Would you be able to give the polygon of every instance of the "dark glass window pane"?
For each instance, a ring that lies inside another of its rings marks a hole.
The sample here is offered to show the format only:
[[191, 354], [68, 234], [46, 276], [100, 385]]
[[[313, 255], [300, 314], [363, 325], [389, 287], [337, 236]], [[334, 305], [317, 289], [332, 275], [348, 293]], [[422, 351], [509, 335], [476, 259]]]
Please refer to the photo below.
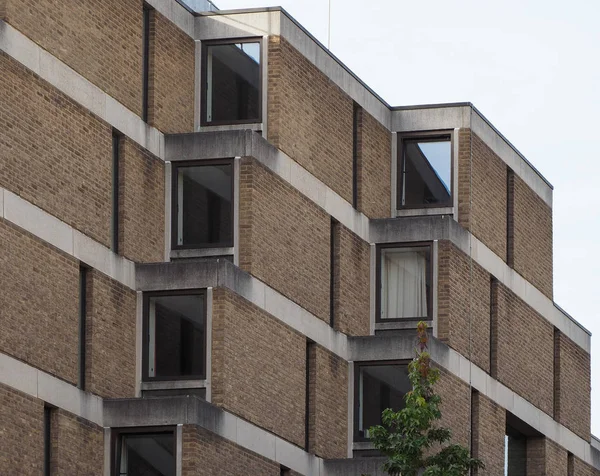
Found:
[[177, 167], [177, 174], [177, 246], [233, 246], [232, 185], [232, 164], [227, 164], [186, 167]]
[[381, 253], [381, 292], [380, 297], [381, 319], [414, 318], [428, 318], [428, 303], [430, 291], [429, 274], [429, 248], [409, 247], [411, 248], [382, 248]]
[[203, 377], [205, 366], [205, 336], [204, 295], [189, 295], [185, 296], [161, 296], [149, 298], [148, 335], [149, 342], [148, 349], [148, 376], [162, 378], [187, 377]]
[[254, 120], [259, 121], [260, 61], [260, 44], [257, 42], [207, 46], [206, 66], [207, 70], [206, 118], [207, 122], [228, 122]]
[[362, 437], [368, 437], [368, 429], [372, 426], [381, 424], [381, 415], [384, 409], [391, 408], [396, 411], [401, 409], [405, 406], [404, 395], [412, 388], [408, 376], [408, 370], [406, 365], [375, 365], [371, 366], [359, 366], [359, 396], [358, 435]]
[[408, 206], [412, 207], [424, 205], [431, 205], [446, 206], [451, 205], [451, 140], [422, 140], [405, 140], [403, 143], [404, 147], [402, 169], [402, 195], [399, 202], [402, 206]]
[[526, 476], [527, 444], [527, 437], [516, 430], [507, 425], [507, 429], [505, 437], [505, 468], [504, 472], [505, 476]]
[[174, 455], [174, 438], [172, 433], [167, 433], [163, 434], [140, 434], [122, 435], [121, 439], [120, 458], [118, 465], [119, 476], [175, 476], [176, 469]]

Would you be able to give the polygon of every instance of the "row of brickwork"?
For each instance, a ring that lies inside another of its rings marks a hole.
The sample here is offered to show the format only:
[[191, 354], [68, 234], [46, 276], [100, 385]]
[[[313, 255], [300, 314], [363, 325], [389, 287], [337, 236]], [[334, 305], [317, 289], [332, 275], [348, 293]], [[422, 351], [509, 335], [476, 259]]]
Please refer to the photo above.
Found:
[[[0, 17], [139, 116], [143, 114], [143, 14], [144, 4], [142, 0], [113, 0], [95, 3], [92, 9], [83, 3], [57, 2], [50, 0], [38, 0], [33, 3], [27, 0], [3, 0], [3, 5], [0, 9]], [[150, 10], [148, 105], [149, 123], [166, 133], [192, 132], [194, 122], [195, 42], [161, 14]], [[39, 18], [44, 18], [44, 28], [39, 28]]]

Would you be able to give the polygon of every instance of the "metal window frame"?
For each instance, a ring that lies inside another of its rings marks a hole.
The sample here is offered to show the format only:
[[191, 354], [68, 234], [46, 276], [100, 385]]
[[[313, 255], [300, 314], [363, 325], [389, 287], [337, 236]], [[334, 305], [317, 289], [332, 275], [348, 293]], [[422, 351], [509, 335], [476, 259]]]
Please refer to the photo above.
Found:
[[[244, 124], [257, 124], [262, 122], [263, 107], [262, 102], [264, 93], [263, 88], [264, 65], [263, 62], [263, 37], [259, 36], [255, 37], [231, 38], [202, 41], [201, 50], [201, 98], [200, 127], [209, 126], [233, 125]], [[207, 121], [208, 85], [207, 67], [208, 55], [208, 48], [212, 46], [238, 44], [243, 43], [258, 43], [259, 47], [259, 56], [260, 60], [259, 67], [259, 81], [258, 110], [256, 118], [241, 120]]]
[[176, 426], [150, 426], [148, 427], [116, 428], [111, 429], [111, 447], [112, 451], [111, 460], [111, 476], [119, 476], [119, 469], [121, 457], [122, 437], [130, 435], [146, 435], [171, 434], [173, 438], [173, 453], [175, 465], [175, 470], [177, 465], [177, 430]]
[[[455, 193], [454, 180], [454, 161], [456, 160], [454, 152], [454, 134], [452, 129], [447, 130], [410, 132], [402, 133], [398, 133], [397, 138], [398, 144], [397, 151], [396, 184], [396, 210], [407, 210], [437, 208], [445, 208], [452, 207]], [[411, 205], [408, 206], [402, 205], [402, 197], [404, 185], [403, 174], [404, 166], [406, 158], [405, 149], [405, 143], [409, 141], [431, 142], [444, 140], [450, 142], [450, 169], [451, 173], [450, 180], [450, 196], [447, 202], [429, 204]]]
[[[142, 382], [152, 382], [188, 380], [205, 380], [207, 376], [207, 358], [208, 334], [207, 330], [208, 294], [208, 289], [188, 289], [184, 290], [160, 291], [143, 292], [143, 311], [142, 328], [143, 332], [142, 337]], [[149, 325], [149, 310], [150, 298], [166, 296], [189, 296], [192, 295], [204, 295], [204, 319], [205, 323], [204, 336], [204, 346], [203, 369], [202, 374], [196, 375], [173, 376], [161, 377], [150, 377], [148, 360], [149, 358], [149, 341], [148, 337]]]
[[[190, 161], [175, 161], [171, 163], [171, 250], [197, 249], [222, 248], [230, 248], [234, 247], [235, 223], [235, 169], [234, 158], [226, 159], [214, 159]], [[181, 245], [177, 244], [179, 219], [178, 208], [178, 196], [179, 192], [178, 187], [178, 169], [190, 167], [215, 166], [218, 165], [229, 165], [231, 168], [231, 189], [232, 193], [230, 214], [231, 218], [231, 240], [217, 243], [197, 244], [185, 244]]]
[[[421, 242], [405, 242], [380, 244], [376, 245], [376, 290], [375, 323], [432, 321], [433, 319], [433, 294], [437, 291], [434, 287], [433, 274], [434, 276], [433, 263], [433, 242], [429, 241]], [[403, 248], [422, 248], [427, 250], [427, 256], [426, 283], [428, 283], [427, 306], [427, 317], [419, 317], [381, 318], [382, 267], [381, 264], [381, 249], [401, 249]]]

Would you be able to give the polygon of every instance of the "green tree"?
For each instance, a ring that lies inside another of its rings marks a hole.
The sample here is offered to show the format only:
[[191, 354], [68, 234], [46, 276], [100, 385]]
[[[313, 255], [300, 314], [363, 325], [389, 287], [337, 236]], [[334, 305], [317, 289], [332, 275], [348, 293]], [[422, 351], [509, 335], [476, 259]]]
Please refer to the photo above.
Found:
[[[444, 445], [451, 439], [451, 430], [433, 424], [441, 418], [440, 406], [441, 398], [434, 393], [433, 387], [439, 378], [439, 369], [431, 367], [431, 359], [427, 347], [428, 341], [427, 324], [421, 321], [418, 325], [418, 340], [415, 357], [409, 365], [409, 378], [413, 389], [405, 395], [406, 406], [397, 413], [388, 408], [382, 412], [382, 425], [371, 427], [369, 431], [373, 444], [387, 459], [382, 468], [390, 475], [413, 476], [467, 476], [471, 468], [484, 468], [483, 462], [470, 457], [469, 450], [461, 445], [454, 444]], [[432, 454], [438, 445], [442, 448], [436, 453]]]

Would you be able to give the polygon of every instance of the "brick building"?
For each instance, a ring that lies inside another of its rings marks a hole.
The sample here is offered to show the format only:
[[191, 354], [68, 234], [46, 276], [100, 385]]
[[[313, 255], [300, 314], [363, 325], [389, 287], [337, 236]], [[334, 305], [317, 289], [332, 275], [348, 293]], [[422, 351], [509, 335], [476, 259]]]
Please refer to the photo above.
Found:
[[431, 323], [431, 353], [443, 376], [437, 389], [444, 399], [443, 420], [453, 431], [453, 440], [468, 446], [488, 465], [479, 475], [574, 476], [600, 476], [600, 442], [590, 434], [590, 334], [553, 302], [552, 185], [469, 103], [392, 108], [333, 56], [281, 8], [220, 12], [204, 0], [106, 0], [102, 1], [0, 0], [0, 475], [380, 475], [367, 430], [379, 421], [382, 408], [401, 406], [407, 388], [406, 365], [414, 353], [414, 327], [420, 319]]

